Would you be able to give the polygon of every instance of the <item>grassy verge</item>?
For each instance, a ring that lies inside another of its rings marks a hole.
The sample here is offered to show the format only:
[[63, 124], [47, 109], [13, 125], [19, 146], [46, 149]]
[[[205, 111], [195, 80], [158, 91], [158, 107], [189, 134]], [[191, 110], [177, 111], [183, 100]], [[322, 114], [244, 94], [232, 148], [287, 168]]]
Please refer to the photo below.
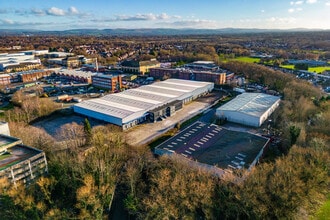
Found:
[[328, 220], [330, 216], [330, 194], [328, 198], [328, 199], [324, 205], [322, 206], [321, 207], [316, 214], [316, 216], [312, 219], [321, 220]]
[[183, 122], [180, 127], [181, 127], [181, 130], [185, 128], [191, 124], [197, 121], [202, 115], [202, 113], [199, 114]]
[[294, 70], [292, 69], [294, 69], [294, 65], [280, 65], [281, 68], [290, 69]]
[[156, 147], [173, 136], [169, 135], [171, 134], [164, 134], [164, 135], [154, 141], [149, 144], [150, 149], [153, 151], [155, 148]]

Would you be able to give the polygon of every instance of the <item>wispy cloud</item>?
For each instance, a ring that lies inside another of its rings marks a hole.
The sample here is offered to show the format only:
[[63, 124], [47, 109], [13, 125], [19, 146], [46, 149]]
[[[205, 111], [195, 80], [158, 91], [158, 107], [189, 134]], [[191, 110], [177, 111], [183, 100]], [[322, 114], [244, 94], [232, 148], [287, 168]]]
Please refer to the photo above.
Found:
[[272, 17], [265, 20], [268, 22], [276, 23], [287, 24], [291, 24], [295, 23], [297, 19], [292, 17]]
[[312, 4], [317, 3], [317, 0], [307, 0], [306, 3], [308, 4]]
[[85, 18], [90, 16], [90, 14], [84, 12], [80, 12], [76, 7], [72, 6], [67, 9], [67, 10], [56, 7], [52, 7], [44, 9], [37, 8], [27, 9], [14, 9], [16, 10], [10, 9], [0, 9], [0, 14], [14, 14], [22, 16], [61, 16]]
[[163, 26], [167, 27], [184, 28], [218, 28], [218, 25], [216, 21], [210, 20], [196, 19], [194, 20], [183, 20], [171, 22], [165, 22], [159, 23], [157, 24]]
[[290, 5], [301, 5], [305, 2], [303, 1], [292, 1], [291, 0]]
[[291, 8], [287, 10], [289, 11], [287, 12], [291, 13], [298, 12], [304, 10], [301, 8]]
[[121, 15], [117, 15], [114, 21], [139, 21], [156, 20], [164, 20], [169, 19], [175, 17], [179, 17], [177, 16], [171, 16], [164, 13], [158, 15], [156, 14], [150, 13], [148, 14], [138, 14], [131, 16]]
[[161, 20], [178, 19], [181, 17], [179, 16], [173, 15], [169, 15], [165, 13], [158, 14], [149, 13], [147, 14], [126, 15], [116, 15], [116, 16], [112, 18], [94, 19], [91, 21], [96, 22], [110, 22], [129, 21], [154, 21]]
[[7, 19], [0, 19], [0, 24], [7, 25], [11, 25], [15, 23], [13, 20]]
[[325, 3], [326, 6], [330, 6], [330, 1], [328, 2]]

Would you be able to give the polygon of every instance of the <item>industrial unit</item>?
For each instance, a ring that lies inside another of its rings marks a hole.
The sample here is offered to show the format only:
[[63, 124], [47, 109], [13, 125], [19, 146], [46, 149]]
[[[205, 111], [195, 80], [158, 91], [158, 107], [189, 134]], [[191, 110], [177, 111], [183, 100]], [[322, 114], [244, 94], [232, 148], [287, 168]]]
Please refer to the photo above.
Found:
[[101, 98], [84, 101], [73, 106], [75, 112], [86, 116], [104, 121], [120, 126], [124, 130], [129, 128], [135, 125], [146, 121], [153, 122], [164, 119], [174, 114], [177, 110], [181, 109], [184, 104], [193, 100], [212, 91], [214, 87], [213, 83], [174, 79], [169, 79], [169, 80], [158, 82], [148, 85], [118, 93], [108, 95]]
[[239, 95], [234, 99], [220, 107], [216, 111], [217, 118], [221, 118], [231, 122], [233, 122], [249, 126], [260, 127], [263, 123], [274, 111], [279, 105], [280, 101], [280, 97], [270, 95], [261, 93], [244, 93]]

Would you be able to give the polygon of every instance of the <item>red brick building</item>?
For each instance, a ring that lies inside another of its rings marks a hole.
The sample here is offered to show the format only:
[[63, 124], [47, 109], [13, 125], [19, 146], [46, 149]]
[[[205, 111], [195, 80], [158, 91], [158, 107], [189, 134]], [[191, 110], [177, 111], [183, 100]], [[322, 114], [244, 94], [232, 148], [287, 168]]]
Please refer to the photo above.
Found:
[[122, 78], [120, 75], [116, 76], [110, 75], [101, 74], [97, 74], [97, 75], [92, 76], [92, 84], [93, 86], [109, 90], [113, 92], [116, 91], [120, 91], [122, 87]]
[[221, 85], [226, 83], [227, 76], [227, 72], [220, 72], [202, 71], [198, 71], [189, 69], [181, 68], [174, 69], [168, 68], [152, 68], [149, 75], [156, 78], [163, 79], [173, 78], [191, 80], [197, 81], [212, 82], [216, 84]]

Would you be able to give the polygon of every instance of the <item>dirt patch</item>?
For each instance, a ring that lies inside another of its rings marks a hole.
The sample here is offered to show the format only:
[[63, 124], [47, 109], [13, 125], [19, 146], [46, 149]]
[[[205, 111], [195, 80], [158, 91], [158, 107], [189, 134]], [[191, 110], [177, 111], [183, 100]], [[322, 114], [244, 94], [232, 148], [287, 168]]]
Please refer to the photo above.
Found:
[[[82, 125], [83, 125], [84, 121], [86, 117], [82, 116], [72, 113], [73, 114], [66, 115], [62, 115], [58, 114], [51, 117], [37, 122], [31, 125], [35, 127], [44, 129], [47, 133], [56, 139], [56, 135], [57, 135], [62, 126], [69, 124], [76, 123]], [[105, 123], [90, 118], [88, 119], [92, 127], [94, 126], [101, 125], [105, 125]]]

